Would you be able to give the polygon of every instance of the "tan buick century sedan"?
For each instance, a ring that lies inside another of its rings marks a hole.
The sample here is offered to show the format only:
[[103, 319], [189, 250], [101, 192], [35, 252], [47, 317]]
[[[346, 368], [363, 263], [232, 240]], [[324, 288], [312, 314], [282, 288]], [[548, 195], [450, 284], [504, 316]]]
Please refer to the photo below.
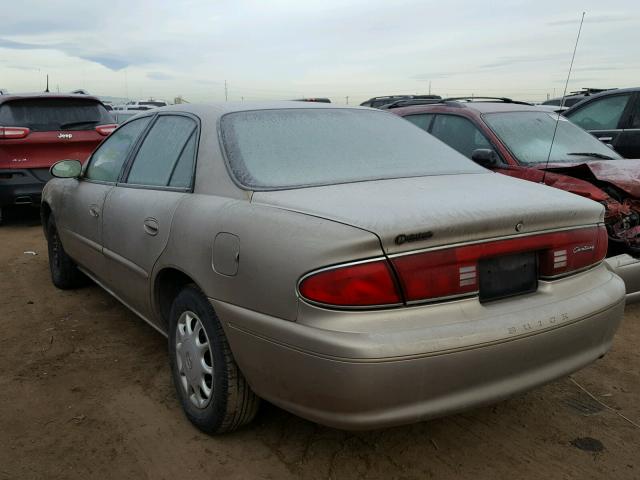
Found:
[[99, 146], [85, 164], [69, 160], [56, 163], [44, 192], [42, 210], [53, 282], [59, 288], [75, 288], [89, 277], [168, 338], [169, 359], [177, 394], [189, 420], [208, 433], [232, 431], [254, 418], [260, 397], [309, 420], [344, 429], [369, 429], [419, 421], [502, 399], [578, 370], [607, 353], [624, 311], [624, 283], [601, 263], [608, 248], [602, 205], [566, 192], [488, 172], [405, 120], [381, 111], [317, 104], [288, 102], [273, 104], [178, 105], [146, 112], [125, 122]]

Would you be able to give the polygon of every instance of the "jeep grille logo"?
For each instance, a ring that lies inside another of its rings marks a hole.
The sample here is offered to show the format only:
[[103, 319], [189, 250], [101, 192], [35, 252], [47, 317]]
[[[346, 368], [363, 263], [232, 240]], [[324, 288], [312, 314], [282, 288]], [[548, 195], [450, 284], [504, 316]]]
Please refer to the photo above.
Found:
[[58, 137], [56, 138], [61, 139], [72, 139], [73, 137], [74, 136], [70, 133], [59, 133]]

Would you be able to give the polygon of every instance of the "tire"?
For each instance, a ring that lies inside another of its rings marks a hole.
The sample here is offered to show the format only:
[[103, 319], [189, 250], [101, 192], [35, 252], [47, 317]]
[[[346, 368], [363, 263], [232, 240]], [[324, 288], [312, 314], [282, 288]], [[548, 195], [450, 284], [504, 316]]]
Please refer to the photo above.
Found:
[[178, 398], [188, 419], [200, 430], [211, 435], [230, 432], [252, 421], [258, 411], [259, 399], [253, 392], [236, 364], [220, 322], [210, 302], [195, 285], [188, 285], [181, 291], [173, 302], [170, 314], [168, 346], [171, 371]]
[[53, 215], [50, 215], [47, 224], [47, 234], [49, 263], [52, 281], [57, 288], [65, 290], [77, 288], [86, 283], [86, 277], [78, 269], [76, 265], [70, 257], [65, 252], [60, 240]]

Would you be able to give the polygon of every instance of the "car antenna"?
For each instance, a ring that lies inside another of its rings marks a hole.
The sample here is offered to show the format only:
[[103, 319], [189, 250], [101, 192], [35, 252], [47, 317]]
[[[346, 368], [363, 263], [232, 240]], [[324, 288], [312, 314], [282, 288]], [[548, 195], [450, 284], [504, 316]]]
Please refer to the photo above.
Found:
[[49, 87], [49, 76], [47, 73], [46, 78], [46, 86], [45, 93], [49, 93], [50, 92]]
[[[562, 98], [560, 105], [560, 109], [564, 107], [566, 95], [574, 61], [580, 36], [582, 27], [584, 22], [585, 12], [583, 11], [576, 40], [572, 57], [566, 81]], [[560, 119], [560, 112], [558, 112], [557, 115], [552, 138], [545, 167], [543, 174], [542, 182], [544, 185], [546, 176], [548, 164], [549, 164], [553, 146], [555, 139]]]

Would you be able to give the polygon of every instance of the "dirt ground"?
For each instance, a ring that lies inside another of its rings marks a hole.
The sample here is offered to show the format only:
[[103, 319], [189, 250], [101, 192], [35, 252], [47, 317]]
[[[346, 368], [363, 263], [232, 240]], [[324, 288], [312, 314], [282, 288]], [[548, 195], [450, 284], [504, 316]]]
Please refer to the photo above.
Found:
[[351, 433], [318, 426], [264, 403], [255, 422], [237, 433], [211, 438], [194, 429], [182, 414], [172, 386], [166, 355], [166, 340], [95, 285], [71, 292], [58, 291], [50, 283], [45, 242], [35, 213], [23, 212], [0, 229], [0, 479], [206, 479], [290, 478], [471, 479], [640, 479], [640, 306], [627, 306], [625, 319], [609, 355], [570, 377], [493, 406], [416, 425], [371, 432]]

